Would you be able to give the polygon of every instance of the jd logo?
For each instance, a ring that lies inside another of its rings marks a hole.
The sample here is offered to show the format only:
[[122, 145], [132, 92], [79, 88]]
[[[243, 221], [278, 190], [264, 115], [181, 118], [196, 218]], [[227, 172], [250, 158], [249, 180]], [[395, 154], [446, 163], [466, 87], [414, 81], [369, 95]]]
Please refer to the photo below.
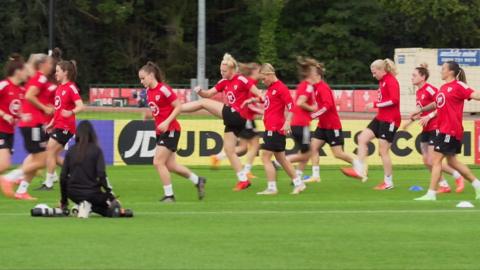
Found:
[[[154, 129], [154, 121], [131, 121], [121, 130], [118, 141], [118, 151], [123, 161], [127, 164], [152, 164], [156, 146], [156, 135]], [[178, 145], [177, 155], [183, 157], [196, 157], [194, 156], [207, 157], [219, 153], [223, 147], [222, 134], [211, 131], [199, 131], [197, 134], [192, 131], [182, 131], [181, 135], [186, 141], [186, 145], [182, 143]]]

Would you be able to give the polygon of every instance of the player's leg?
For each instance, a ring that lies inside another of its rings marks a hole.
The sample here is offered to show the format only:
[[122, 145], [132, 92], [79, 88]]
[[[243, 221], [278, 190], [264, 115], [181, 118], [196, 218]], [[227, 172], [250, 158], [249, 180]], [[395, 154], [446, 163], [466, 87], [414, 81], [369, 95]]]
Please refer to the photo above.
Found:
[[370, 128], [367, 128], [362, 131], [358, 137], [358, 145], [357, 150], [358, 164], [356, 169], [354, 165], [354, 169], [361, 175], [366, 177], [365, 172], [366, 171], [368, 166], [366, 162], [368, 155], [368, 143], [369, 143], [375, 138], [375, 134], [374, 133]]
[[187, 179], [188, 179], [194, 184], [198, 191], [198, 196], [200, 200], [204, 198], [205, 192], [205, 188], [206, 180], [204, 177], [200, 177], [194, 173], [189, 169], [181, 164], [177, 163], [176, 159], [176, 155], [174, 152], [168, 159], [166, 164], [169, 171], [177, 174]]
[[2, 149], [0, 149], [0, 173], [2, 173], [8, 169], [11, 165], [11, 154], [10, 149], [4, 148]]
[[[420, 146], [421, 149], [423, 162], [427, 169], [431, 172], [432, 166], [432, 161], [434, 150], [434, 146], [429, 144], [428, 142], [422, 142], [421, 141]], [[448, 183], [442, 174], [439, 182], [439, 186], [437, 190], [437, 193], [450, 193], [451, 189]], [[445, 166], [449, 166], [444, 163], [442, 163], [442, 171]]]
[[378, 142], [379, 150], [379, 154], [381, 158], [384, 170], [384, 181], [374, 188], [377, 190], [386, 190], [391, 189], [394, 187], [393, 180], [393, 174], [391, 158], [389, 153], [391, 145], [391, 142], [388, 141], [383, 139], [379, 139]]
[[279, 192], [278, 191], [276, 183], [276, 171], [271, 161], [272, 155], [273, 157], [273, 152], [268, 150], [263, 150], [261, 154], [262, 163], [263, 163], [267, 180], [267, 189], [261, 192], [258, 192], [257, 195], [275, 195]]
[[235, 186], [234, 191], [239, 191], [248, 188], [250, 185], [248, 178], [242, 167], [241, 162], [235, 151], [236, 144], [237, 140], [237, 137], [233, 131], [231, 132], [224, 132], [224, 151], [228, 158], [232, 167], [236, 173], [238, 182], [236, 188]]
[[353, 158], [353, 157], [348, 154], [343, 150], [343, 146], [339, 145], [335, 145], [337, 146], [331, 146], [331, 150], [335, 158], [342, 160], [348, 163], [353, 164], [354, 159]]
[[432, 163], [431, 176], [431, 180], [429, 188], [427, 192], [428, 193], [423, 196], [415, 199], [416, 200], [424, 201], [427, 200], [436, 200], [436, 189], [441, 176], [442, 170], [442, 162], [445, 156], [441, 153], [434, 151], [432, 155]]
[[182, 113], [188, 113], [195, 112], [199, 110], [204, 109], [214, 116], [219, 117], [217, 118], [222, 118], [222, 111], [224, 104], [220, 102], [211, 99], [205, 98], [203, 98], [198, 100], [182, 104]]
[[247, 175], [247, 177], [252, 179], [257, 177], [252, 174], [251, 170], [254, 162], [255, 157], [258, 155], [259, 148], [260, 148], [259, 138], [258, 134], [247, 140], [248, 148], [245, 158], [246, 162], [244, 166], [244, 170]]
[[56, 131], [56, 133], [58, 140], [52, 137], [48, 141], [46, 151], [46, 164], [47, 174], [46, 181], [44, 181], [44, 185], [48, 187], [52, 187], [54, 182], [57, 181], [56, 169], [57, 163], [57, 157], [63, 150], [66, 143], [67, 143], [71, 136], [63, 134], [63, 131]]
[[167, 166], [167, 162], [169, 158], [174, 153], [166, 147], [157, 145], [155, 151], [154, 159], [153, 160], [153, 164], [157, 171], [162, 182], [164, 191], [164, 197], [159, 201], [164, 202], [174, 202], [175, 200], [172, 183], [171, 182], [171, 177], [170, 172]]
[[296, 175], [295, 170], [293, 166], [287, 159], [284, 151], [280, 152], [274, 152], [274, 155], [276, 159], [281, 165], [284, 170], [291, 179], [294, 185], [294, 188], [291, 194], [295, 195], [300, 193], [306, 189], [306, 187], [301, 178]]
[[476, 195], [476, 199], [480, 199], [480, 182], [478, 179], [466, 165], [459, 161], [456, 157], [456, 155], [450, 155], [452, 156], [447, 156], [447, 161], [450, 166], [456, 170], [466, 179], [471, 183], [475, 190]]
[[325, 140], [322, 140], [314, 137], [311, 141], [311, 152], [312, 172], [312, 176], [308, 179], [305, 180], [304, 183], [316, 182], [320, 182], [321, 180], [320, 174], [319, 159], [319, 151], [323, 146], [325, 144]]

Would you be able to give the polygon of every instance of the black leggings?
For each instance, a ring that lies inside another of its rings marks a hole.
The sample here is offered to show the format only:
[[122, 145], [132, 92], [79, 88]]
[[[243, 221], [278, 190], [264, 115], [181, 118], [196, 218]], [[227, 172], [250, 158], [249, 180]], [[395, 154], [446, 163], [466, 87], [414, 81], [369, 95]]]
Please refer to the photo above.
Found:
[[68, 198], [77, 204], [83, 201], [87, 201], [92, 204], [92, 211], [105, 217], [112, 217], [113, 212], [109, 210], [109, 205], [108, 207], [107, 201], [109, 200], [109, 196], [105, 193], [100, 191], [92, 193], [86, 193], [75, 191], [68, 191]]

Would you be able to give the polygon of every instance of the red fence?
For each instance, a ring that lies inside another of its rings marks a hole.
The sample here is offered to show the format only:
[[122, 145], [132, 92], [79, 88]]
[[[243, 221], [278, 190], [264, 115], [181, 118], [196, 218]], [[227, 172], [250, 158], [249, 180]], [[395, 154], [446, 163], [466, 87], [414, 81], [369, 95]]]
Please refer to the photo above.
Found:
[[[89, 93], [89, 102], [91, 105], [104, 106], [138, 106], [139, 101], [138, 98], [142, 89], [138, 88], [90, 88]], [[376, 90], [334, 90], [336, 101], [337, 109], [342, 112], [364, 112], [369, 111], [374, 112], [374, 109], [366, 110], [366, 104], [373, 102], [377, 96]], [[178, 97], [183, 103], [190, 101], [190, 97], [191, 89], [175, 89]], [[224, 95], [218, 94], [212, 98], [218, 100], [222, 100]], [[292, 96], [295, 96], [295, 91], [291, 89]]]

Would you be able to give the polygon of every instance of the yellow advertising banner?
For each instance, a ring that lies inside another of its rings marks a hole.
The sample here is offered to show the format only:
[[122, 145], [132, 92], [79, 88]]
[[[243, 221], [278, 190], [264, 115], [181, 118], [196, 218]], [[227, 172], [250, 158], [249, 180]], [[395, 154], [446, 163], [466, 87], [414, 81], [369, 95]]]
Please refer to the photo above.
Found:
[[[178, 147], [177, 158], [180, 163], [187, 165], [210, 165], [210, 156], [219, 153], [223, 147], [223, 132], [224, 128], [222, 120], [205, 119], [203, 120], [180, 120], [182, 131]], [[115, 122], [114, 132], [115, 136], [114, 143], [114, 165], [137, 164], [151, 164], [156, 145], [156, 141], [153, 121], [137, 121], [121, 120]], [[422, 127], [415, 123], [407, 131], [399, 130], [391, 147], [392, 162], [397, 165], [404, 164], [422, 164], [422, 160], [419, 147], [419, 135]], [[371, 122], [367, 120], [343, 120], [342, 124], [345, 137], [345, 151], [353, 155], [357, 149], [356, 137]], [[473, 138], [474, 134], [474, 121], [464, 121], [465, 132], [462, 153], [458, 156], [461, 161], [467, 164], [473, 164], [474, 160]], [[331, 153], [328, 145], [324, 145], [320, 159], [321, 164], [344, 164], [343, 162], [334, 158]], [[381, 164], [377, 149], [377, 139], [369, 146], [372, 151], [369, 157], [369, 164]], [[287, 141], [287, 154], [295, 150], [295, 143], [290, 137]], [[261, 120], [256, 120], [258, 131], [263, 131], [263, 124]], [[255, 164], [261, 164], [260, 159], [256, 159]], [[311, 131], [315, 129], [315, 123], [312, 123]], [[228, 165], [228, 160], [223, 163]]]

